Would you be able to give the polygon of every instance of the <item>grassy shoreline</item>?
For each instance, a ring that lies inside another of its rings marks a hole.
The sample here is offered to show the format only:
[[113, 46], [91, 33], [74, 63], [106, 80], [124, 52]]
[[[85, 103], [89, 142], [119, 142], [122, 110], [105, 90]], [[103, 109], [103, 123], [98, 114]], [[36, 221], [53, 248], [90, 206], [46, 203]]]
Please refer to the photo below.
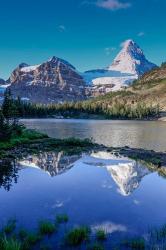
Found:
[[45, 134], [39, 132], [35, 130], [28, 129], [24, 129], [21, 135], [16, 137], [11, 138], [9, 141], [1, 141], [0, 144], [0, 159], [8, 158], [19, 158], [26, 154], [26, 152], [30, 154], [30, 153], [34, 154], [40, 151], [56, 151], [63, 150], [67, 153], [70, 154], [75, 153], [79, 153], [82, 151], [87, 151], [91, 149], [92, 147], [94, 148], [96, 144], [95, 144], [89, 139], [85, 139], [83, 140], [75, 138], [58, 139], [49, 137]]
[[63, 151], [67, 154], [79, 154], [83, 152], [90, 152], [96, 150], [96, 151], [103, 150], [111, 153], [115, 153], [116, 155], [120, 155], [128, 157], [137, 161], [137, 160], [145, 162], [146, 164], [150, 164], [152, 170], [153, 169], [166, 168], [166, 152], [156, 152], [152, 150], [148, 150], [139, 148], [119, 147], [120, 148], [108, 147], [102, 145], [94, 143], [91, 139], [87, 139], [71, 138], [61, 139], [51, 138], [46, 135], [35, 130], [28, 129], [24, 129], [21, 135], [10, 139], [9, 141], [0, 142], [0, 160], [11, 158], [21, 158], [29, 154], [37, 154], [38, 152]]

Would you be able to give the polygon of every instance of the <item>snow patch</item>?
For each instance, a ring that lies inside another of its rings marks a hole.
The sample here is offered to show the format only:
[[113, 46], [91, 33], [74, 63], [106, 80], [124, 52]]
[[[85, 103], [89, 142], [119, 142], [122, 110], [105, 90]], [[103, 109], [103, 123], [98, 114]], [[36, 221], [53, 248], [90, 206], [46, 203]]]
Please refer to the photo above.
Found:
[[112, 64], [105, 69], [99, 69], [95, 70], [87, 71], [82, 75], [87, 84], [87, 85], [100, 88], [102, 85], [105, 91], [105, 92], [116, 91], [128, 86], [135, 80], [140, 76], [147, 72], [153, 68], [157, 66], [156, 65], [148, 61], [144, 55], [143, 51], [141, 49], [135, 42], [131, 40], [128, 40], [122, 44], [122, 49], [118, 55], [117, 55]]
[[40, 65], [29, 66], [23, 67], [19, 70], [22, 72], [28, 73], [29, 72], [34, 71], [41, 65], [39, 64]]

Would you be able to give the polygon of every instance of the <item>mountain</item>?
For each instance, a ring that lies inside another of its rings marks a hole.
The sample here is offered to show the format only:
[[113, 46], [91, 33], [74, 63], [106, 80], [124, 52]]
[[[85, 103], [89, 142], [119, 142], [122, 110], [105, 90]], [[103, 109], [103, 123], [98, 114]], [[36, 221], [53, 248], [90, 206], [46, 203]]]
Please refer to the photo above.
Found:
[[6, 85], [4, 84], [6, 83], [4, 79], [0, 78], [0, 86], [2, 85]]
[[[88, 112], [89, 112], [91, 104], [92, 109], [92, 113], [96, 106], [96, 110], [102, 110], [106, 111], [106, 113], [110, 112], [112, 114], [118, 114], [118, 117], [121, 117], [123, 112], [126, 112], [127, 108], [129, 108], [135, 112], [134, 110], [137, 109], [137, 112], [140, 112], [142, 106], [150, 107], [150, 109], [154, 108], [154, 110], [159, 109], [160, 115], [162, 119], [166, 120], [166, 63], [163, 63], [162, 66], [155, 68], [141, 76], [138, 80], [135, 80], [133, 84], [127, 88], [123, 90], [115, 92], [111, 92], [101, 96], [84, 101], [82, 105], [84, 108], [87, 104]], [[156, 117], [158, 120], [158, 111]], [[119, 113], [117, 113], [118, 107], [119, 109]], [[140, 110], [138, 109], [140, 106]], [[148, 118], [148, 113], [147, 116]]]
[[122, 49], [118, 55], [117, 55], [112, 64], [105, 69], [101, 69], [97, 70], [87, 71], [83, 74], [84, 78], [88, 85], [92, 85], [94, 89], [94, 92], [102, 93], [106, 93], [112, 91], [116, 91], [122, 88], [129, 86], [134, 80], [139, 78], [142, 75], [152, 69], [156, 67], [156, 65], [148, 61], [144, 55], [143, 51], [142, 51], [136, 43], [132, 40], [127, 40], [127, 41], [123, 43], [123, 45]]
[[3, 98], [4, 92], [7, 86], [5, 80], [4, 80], [0, 78], [0, 105], [3, 101]]
[[145, 56], [143, 52], [139, 46], [133, 41], [132, 40], [128, 40], [123, 44], [123, 48], [114, 60], [112, 64], [108, 68], [108, 70], [117, 71], [123, 73], [129, 73], [138, 76], [138, 77], [149, 71], [153, 68], [157, 66], [156, 65], [148, 61]]
[[69, 101], [77, 100], [81, 100], [85, 98], [85, 86], [86, 84], [82, 77], [71, 64], [64, 60], [54, 56], [49, 60], [41, 64], [37, 65], [31, 66], [25, 63], [20, 64], [12, 73], [10, 77], [6, 83], [11, 84], [10, 88], [12, 93], [15, 97], [20, 96], [24, 100], [28, 100], [34, 103], [51, 103]]

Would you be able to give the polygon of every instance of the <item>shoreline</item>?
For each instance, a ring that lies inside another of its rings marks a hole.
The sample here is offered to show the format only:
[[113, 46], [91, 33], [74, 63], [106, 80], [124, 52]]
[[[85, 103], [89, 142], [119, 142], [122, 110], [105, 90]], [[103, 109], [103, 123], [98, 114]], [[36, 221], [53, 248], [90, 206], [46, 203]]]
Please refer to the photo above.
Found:
[[142, 161], [148, 164], [150, 164], [153, 169], [159, 169], [166, 168], [166, 152], [157, 152], [152, 150], [148, 150], [140, 148], [120, 147], [109, 147], [95, 143], [89, 139], [68, 138], [64, 139], [58, 139], [49, 137], [46, 135], [34, 130], [25, 129], [23, 136], [5, 143], [0, 142], [0, 161], [14, 159], [19, 159], [24, 157], [30, 154], [36, 154], [44, 152], [52, 152], [62, 151], [67, 154], [78, 154], [95, 151], [106, 151], [114, 154], [118, 156], [124, 156], [132, 159], [138, 161]]
[[106, 121], [153, 121], [166, 122], [166, 117], [153, 118], [139, 119], [131, 119], [123, 118], [125, 119], [121, 118], [112, 118], [96, 117], [86, 117], [88, 118], [84, 117], [62, 117], [54, 116], [56, 117], [50, 116], [46, 116], [48, 117], [21, 117], [18, 119], [22, 120], [26, 120], [31, 119], [29, 120], [35, 119], [33, 120], [37, 119], [35, 120], [49, 119], [66, 120], [89, 120]]

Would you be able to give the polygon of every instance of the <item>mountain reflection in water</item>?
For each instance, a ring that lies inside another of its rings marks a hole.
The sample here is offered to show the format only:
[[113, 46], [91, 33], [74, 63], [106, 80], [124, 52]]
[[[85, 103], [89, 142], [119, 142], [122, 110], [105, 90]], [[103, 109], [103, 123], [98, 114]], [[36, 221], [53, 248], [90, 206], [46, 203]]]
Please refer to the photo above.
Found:
[[71, 155], [67, 155], [62, 151], [60, 152], [42, 152], [37, 155], [30, 155], [23, 159], [18, 161], [5, 161], [0, 163], [0, 185], [9, 191], [13, 184], [13, 183], [17, 183], [18, 175], [19, 177], [18, 171], [27, 168], [35, 168], [40, 169], [48, 174], [52, 177], [62, 174], [74, 167], [81, 165], [101, 167], [106, 169], [111, 177], [118, 187], [118, 191], [121, 195], [126, 196], [130, 195], [134, 190], [138, 188], [141, 182], [142, 178], [150, 173], [148, 169], [140, 163], [134, 160], [129, 159], [125, 157], [116, 156], [111, 153], [103, 151], [96, 152], [92, 152], [88, 154]]
[[32, 156], [28, 156], [27, 158], [20, 161], [19, 162], [18, 164], [23, 167], [32, 167], [40, 169], [44, 171], [50, 175], [52, 177], [63, 173], [67, 171], [74, 166], [74, 163], [82, 156], [78, 155], [67, 155], [62, 151], [60, 152], [48, 152], [40, 153], [37, 155]]

